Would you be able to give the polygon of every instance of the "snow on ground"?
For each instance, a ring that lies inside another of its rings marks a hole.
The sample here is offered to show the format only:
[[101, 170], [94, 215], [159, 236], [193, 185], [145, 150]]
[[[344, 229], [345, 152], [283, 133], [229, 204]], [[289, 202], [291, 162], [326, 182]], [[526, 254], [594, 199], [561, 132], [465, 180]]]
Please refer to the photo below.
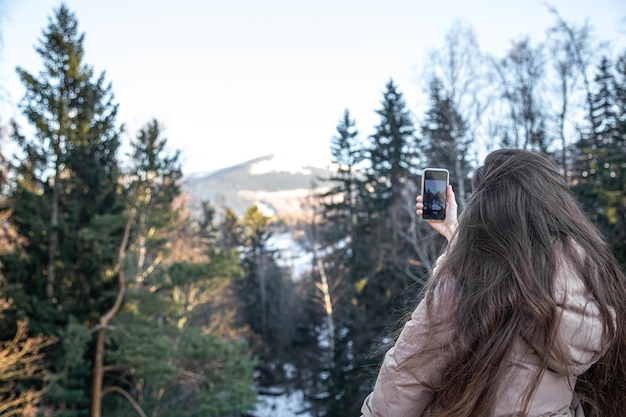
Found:
[[302, 391], [291, 391], [276, 395], [258, 395], [259, 400], [255, 408], [251, 414], [257, 417], [313, 417], [313, 415], [304, 411], [308, 406]]
[[[313, 252], [308, 251], [297, 242], [290, 230], [285, 232], [277, 233], [272, 234], [268, 241], [268, 247], [279, 252], [280, 256], [277, 260], [278, 265], [282, 267], [290, 268], [293, 280], [298, 280], [305, 274], [310, 272], [312, 268], [313, 256]], [[323, 257], [329, 251], [343, 249], [347, 244], [347, 240], [345, 239], [336, 243], [333, 247], [323, 248], [318, 248], [318, 256]]]
[[280, 257], [276, 262], [281, 266], [291, 268], [292, 276], [296, 280], [300, 278], [307, 272], [311, 270], [313, 254], [307, 251], [301, 246], [297, 242], [294, 238], [291, 232], [275, 233], [269, 238], [268, 246], [272, 249], [278, 250], [280, 253]]

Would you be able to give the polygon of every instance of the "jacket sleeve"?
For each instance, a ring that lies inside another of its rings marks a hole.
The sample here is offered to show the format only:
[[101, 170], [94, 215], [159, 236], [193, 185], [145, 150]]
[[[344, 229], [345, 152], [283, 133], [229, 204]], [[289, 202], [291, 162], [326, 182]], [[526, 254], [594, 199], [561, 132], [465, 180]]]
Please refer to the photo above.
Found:
[[[562, 258], [558, 265], [555, 281], [554, 296], [559, 316], [558, 338], [562, 352], [568, 360], [568, 363], [562, 363], [555, 351], [549, 351], [548, 364], [550, 369], [563, 375], [573, 375], [577, 376], [585, 372], [604, 355], [609, 347], [609, 336], [605, 334], [604, 319], [598, 302], [575, 269], [571, 261]], [[543, 352], [543, 347], [537, 340], [531, 339], [529, 343], [537, 352]], [[607, 306], [615, 327], [617, 325], [615, 311], [611, 306]], [[580, 257], [585, 256], [579, 248]]]
[[[427, 313], [427, 307], [424, 299], [416, 308], [402, 330], [394, 346], [386, 353], [373, 390], [366, 398], [361, 409], [362, 417], [401, 417], [406, 416], [421, 417], [433, 398], [427, 383], [436, 381], [450, 356], [450, 346], [453, 336], [446, 319], [450, 312], [451, 303], [449, 290], [438, 288], [442, 291], [436, 291], [432, 311], [432, 319]], [[430, 325], [433, 325], [433, 333], [427, 344], [427, 333]]]

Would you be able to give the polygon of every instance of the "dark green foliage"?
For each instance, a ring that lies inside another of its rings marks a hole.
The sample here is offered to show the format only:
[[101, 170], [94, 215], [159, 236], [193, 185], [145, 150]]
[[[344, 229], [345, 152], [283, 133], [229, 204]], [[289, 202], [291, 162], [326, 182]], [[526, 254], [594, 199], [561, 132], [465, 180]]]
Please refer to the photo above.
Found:
[[[392, 300], [411, 283], [411, 272], [417, 276], [421, 273], [408, 264], [412, 256], [408, 247], [407, 228], [413, 215], [416, 192], [418, 157], [418, 141], [414, 134], [414, 127], [402, 95], [391, 80], [383, 93], [382, 108], [377, 111], [380, 116], [380, 122], [375, 128], [367, 153], [369, 166], [366, 175], [366, 183], [359, 188], [361, 201], [355, 233], [353, 250], [360, 260], [354, 272], [355, 286], [364, 281], [361, 291], [357, 290], [357, 300], [364, 295], [363, 301], [368, 300], [365, 304], [357, 303], [368, 311], [372, 324], [387, 322], [380, 313], [393, 311]], [[381, 308], [378, 313], [373, 310]]]
[[576, 145], [578, 158], [574, 165], [574, 181], [573, 189], [577, 194], [593, 220], [604, 232], [621, 264], [626, 265], [626, 183], [625, 173], [626, 165], [626, 55], [622, 55], [613, 67], [606, 58], [602, 60], [595, 78], [596, 91], [593, 97], [592, 131], [581, 138]]
[[[245, 411], [253, 407], [256, 399], [256, 393], [252, 384], [252, 378], [255, 362], [250, 356], [247, 346], [240, 342], [227, 341], [215, 335], [203, 332], [195, 326], [182, 330], [169, 327], [166, 319], [149, 322], [145, 320], [135, 326], [127, 324], [138, 318], [119, 317], [126, 325], [126, 332], [115, 334], [114, 343], [122, 338], [129, 339], [120, 344], [126, 347], [118, 351], [120, 356], [109, 358], [116, 363], [124, 363], [132, 369], [132, 373], [127, 375], [128, 389], [140, 398], [142, 407], [146, 413], [162, 416], [216, 416]], [[132, 415], [129, 405], [114, 398], [107, 399], [108, 409], [112, 412], [111, 416]], [[142, 306], [146, 301], [136, 304]]]
[[169, 328], [166, 320], [171, 314], [172, 309], [168, 302], [157, 295], [146, 292], [134, 292], [127, 297], [125, 309], [116, 318], [113, 329], [109, 332], [107, 353], [105, 359], [107, 363], [120, 364], [123, 368], [131, 371], [126, 377], [130, 383], [145, 380], [148, 387], [161, 387], [174, 382], [178, 373], [177, 369], [172, 363], [175, 357], [175, 344], [173, 335], [176, 331]]
[[[89, 350], [92, 336], [91, 330], [83, 325], [75, 317], [70, 316], [66, 327], [60, 331], [59, 338], [60, 342], [57, 355], [57, 363], [62, 372], [58, 373], [51, 385], [48, 397], [62, 404], [75, 404], [75, 407], [63, 410], [63, 415], [72, 416], [89, 415], [85, 411], [88, 407], [90, 399], [84, 385], [84, 381], [88, 381], [91, 375], [91, 364], [86, 355]], [[51, 357], [55, 357], [54, 353], [50, 352]]]
[[359, 201], [359, 189], [363, 187], [364, 178], [363, 163], [365, 159], [364, 150], [358, 138], [358, 132], [355, 127], [355, 121], [351, 119], [349, 111], [345, 110], [343, 117], [337, 126], [337, 135], [332, 138], [331, 149], [332, 161], [336, 169], [328, 178], [321, 179], [329, 182], [331, 186], [329, 190], [320, 195], [323, 208], [322, 212], [323, 220], [322, 227], [329, 226], [319, 231], [319, 239], [330, 245], [334, 244], [344, 239], [352, 240], [357, 211], [356, 205]]
[[[116, 262], [124, 219], [118, 181], [120, 174], [116, 159], [120, 131], [116, 124], [117, 109], [110, 86], [105, 83], [104, 75], [94, 78], [93, 70], [83, 63], [83, 35], [78, 33], [76, 17], [62, 5], [50, 21], [36, 49], [43, 61], [44, 69], [37, 77], [20, 68], [18, 73], [26, 91], [20, 107], [33, 129], [32, 137], [23, 135], [14, 123], [13, 138], [23, 153], [14, 165], [15, 175], [9, 196], [13, 213], [13, 221], [19, 234], [27, 238], [24, 250], [28, 255], [10, 254], [3, 258], [4, 272], [20, 312], [29, 316], [32, 330], [59, 336], [59, 329], [70, 329], [73, 325], [70, 318], [88, 328], [95, 324], [102, 311], [111, 305], [115, 291], [115, 283], [110, 273]], [[90, 369], [88, 344], [83, 349], [84, 356], [71, 366], [65, 363], [69, 356], [53, 346], [47, 351], [51, 360], [50, 371], [57, 384], [47, 395], [45, 402], [65, 404], [61, 415], [82, 415], [85, 404], [89, 404]]]
[[[230, 413], [244, 412], [253, 407], [256, 401], [256, 392], [250, 382], [255, 364], [248, 356], [248, 350], [246, 344], [229, 342], [210, 334], [204, 334], [196, 329], [188, 332], [182, 339], [180, 348], [181, 352], [180, 360], [190, 372], [189, 381], [190, 388], [197, 385], [196, 403], [191, 403], [181, 409], [173, 410], [172, 416], [188, 415], [193, 417], [210, 416], [218, 417]], [[201, 379], [197, 378], [199, 373], [203, 375]]]
[[[119, 386], [120, 380], [125, 381], [121, 386], [133, 395], [147, 413], [162, 416], [196, 416], [201, 409], [208, 415], [246, 410], [252, 406], [255, 396], [252, 375], [255, 362], [251, 359], [248, 347], [240, 342], [227, 341], [216, 335], [205, 333], [191, 323], [197, 308], [203, 304], [203, 295], [213, 291], [226, 272], [240, 273], [237, 258], [224, 257], [219, 260], [208, 263], [176, 262], [145, 281], [128, 295], [123, 312], [116, 317], [114, 328], [109, 333], [109, 346], [107, 362], [121, 365], [119, 375], [108, 382]], [[115, 398], [106, 398], [107, 409], [114, 413], [105, 415], [131, 415], [129, 406]]]
[[415, 130], [412, 118], [403, 97], [391, 79], [386, 86], [380, 108], [376, 112], [380, 117], [380, 122], [375, 128], [375, 133], [370, 136], [370, 145], [367, 149], [367, 158], [370, 166], [368, 170], [368, 183], [372, 188], [370, 200], [370, 204], [382, 204], [381, 211], [402, 199], [402, 194], [405, 189], [408, 174], [416, 169], [419, 155], [418, 143], [414, 135]]
[[467, 152], [471, 144], [467, 137], [468, 125], [459, 113], [456, 104], [444, 90], [440, 80], [433, 78], [430, 84], [430, 104], [421, 127], [424, 146], [424, 167], [444, 167], [450, 172], [450, 182], [457, 195], [457, 200], [464, 201], [465, 197], [462, 193], [470, 191], [470, 180], [469, 176], [470, 168]]

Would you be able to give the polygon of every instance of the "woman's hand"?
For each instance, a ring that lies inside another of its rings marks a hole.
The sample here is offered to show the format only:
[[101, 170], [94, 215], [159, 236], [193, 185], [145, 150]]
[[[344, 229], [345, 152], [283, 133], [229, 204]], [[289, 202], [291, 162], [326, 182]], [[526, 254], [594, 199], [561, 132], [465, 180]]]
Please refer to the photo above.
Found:
[[[457, 226], [457, 205], [454, 192], [451, 185], [448, 185], [447, 190], [447, 199], [445, 220], [441, 221], [426, 220], [427, 223], [435, 230], [445, 237], [450, 242]], [[419, 217], [421, 217], [423, 212], [423, 196], [419, 195], [416, 200], [416, 212]]]

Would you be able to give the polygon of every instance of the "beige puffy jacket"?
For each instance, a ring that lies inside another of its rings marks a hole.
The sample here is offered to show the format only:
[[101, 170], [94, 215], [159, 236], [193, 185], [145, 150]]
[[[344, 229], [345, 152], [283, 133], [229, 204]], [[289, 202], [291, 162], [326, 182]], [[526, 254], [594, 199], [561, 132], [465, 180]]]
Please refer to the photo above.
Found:
[[[596, 301], [576, 273], [567, 265], [559, 265], [555, 283], [555, 295], [561, 315], [560, 326], [561, 343], [570, 359], [569, 373], [554, 360], [545, 372], [529, 406], [529, 417], [584, 417], [583, 412], [573, 391], [578, 376], [584, 372], [603, 355], [606, 349], [603, 342], [603, 323]], [[421, 381], [434, 381], [446, 362], [448, 346], [454, 342], [454, 335], [439, 323], [434, 323], [435, 333], [431, 340], [430, 348], [437, 348], [441, 354], [420, 363], [419, 354], [425, 343], [425, 334], [429, 326], [425, 302], [421, 302], [417, 307], [403, 329], [394, 346], [386, 354], [373, 390], [365, 399], [361, 411], [363, 417], [417, 417], [431, 415], [427, 407], [431, 399], [431, 393]], [[520, 336], [508, 360], [508, 373], [506, 381], [499, 389], [494, 417], [512, 416], [521, 410], [520, 402], [527, 383], [541, 365], [532, 342]], [[445, 316], [451, 302], [444, 289], [434, 303], [433, 316], [437, 322]], [[399, 367], [406, 359], [415, 356], [417, 366]]]

